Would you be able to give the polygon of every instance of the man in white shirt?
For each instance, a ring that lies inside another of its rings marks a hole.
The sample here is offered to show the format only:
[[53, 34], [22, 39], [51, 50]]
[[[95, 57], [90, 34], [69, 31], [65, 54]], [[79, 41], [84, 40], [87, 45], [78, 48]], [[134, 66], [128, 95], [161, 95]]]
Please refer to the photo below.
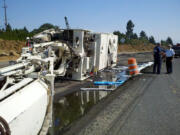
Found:
[[168, 48], [165, 53], [166, 55], [166, 62], [167, 74], [172, 73], [172, 61], [175, 54], [174, 50], [173, 50], [171, 45], [168, 45]]

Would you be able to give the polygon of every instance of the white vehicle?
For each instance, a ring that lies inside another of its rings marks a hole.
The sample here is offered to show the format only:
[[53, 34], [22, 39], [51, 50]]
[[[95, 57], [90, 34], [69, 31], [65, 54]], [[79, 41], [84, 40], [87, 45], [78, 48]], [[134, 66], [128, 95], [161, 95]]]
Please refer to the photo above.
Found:
[[118, 39], [116, 35], [105, 33], [92, 33], [88, 30], [76, 29], [55, 30], [51, 29], [43, 32], [34, 36], [31, 42], [32, 43], [31, 47], [26, 47], [22, 49], [22, 53], [20, 58], [16, 62], [16, 64], [0, 69], [0, 134], [15, 135], [34, 135], [38, 134], [45, 135], [52, 124], [52, 107], [54, 91], [54, 77], [64, 77], [69, 78], [75, 80], [83, 80], [89, 77], [91, 73], [95, 70], [101, 70], [107, 67], [112, 67], [116, 65], [117, 57], [117, 41]]

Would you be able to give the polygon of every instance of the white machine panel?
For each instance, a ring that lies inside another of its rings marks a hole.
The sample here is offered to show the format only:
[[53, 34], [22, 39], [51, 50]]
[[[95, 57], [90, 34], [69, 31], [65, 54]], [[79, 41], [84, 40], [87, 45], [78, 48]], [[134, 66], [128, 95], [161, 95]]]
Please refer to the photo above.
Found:
[[[98, 34], [94, 34], [96, 35], [97, 49], [96, 49], [98, 53], [97, 52], [96, 59], [96, 66], [98, 70], [101, 70], [107, 67], [108, 66], [112, 66], [111, 63], [113, 63], [110, 61], [114, 61], [114, 65], [115, 65], [117, 58], [117, 36], [116, 36], [112, 34], [100, 33], [96, 33]], [[109, 62], [110, 64], [108, 64]]]
[[84, 52], [83, 42], [84, 32], [85, 31], [80, 30], [77, 30], [73, 31], [73, 47], [77, 48], [75, 49], [74, 50], [82, 56]]

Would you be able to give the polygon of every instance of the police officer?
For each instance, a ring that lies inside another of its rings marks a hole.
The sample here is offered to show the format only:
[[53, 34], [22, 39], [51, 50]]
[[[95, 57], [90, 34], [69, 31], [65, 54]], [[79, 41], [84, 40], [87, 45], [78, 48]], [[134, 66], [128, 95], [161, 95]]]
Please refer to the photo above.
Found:
[[154, 73], [160, 74], [161, 70], [161, 62], [162, 60], [161, 55], [162, 51], [161, 46], [159, 43], [155, 46], [157, 47], [154, 47], [153, 51], [154, 59], [153, 74]]
[[168, 45], [168, 48], [165, 53], [166, 55], [166, 62], [167, 74], [172, 73], [172, 61], [175, 54], [174, 50], [173, 50], [171, 45]]

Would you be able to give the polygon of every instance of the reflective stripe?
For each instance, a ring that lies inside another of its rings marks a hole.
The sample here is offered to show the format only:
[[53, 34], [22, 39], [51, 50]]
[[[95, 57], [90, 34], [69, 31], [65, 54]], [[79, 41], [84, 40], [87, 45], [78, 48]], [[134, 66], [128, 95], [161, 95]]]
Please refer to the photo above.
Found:
[[139, 73], [139, 70], [137, 69], [131, 69], [128, 71], [132, 72], [130, 71], [138, 71]]
[[130, 70], [133, 69], [137, 69], [139, 67], [136, 65], [135, 66], [131, 66], [127, 68]]
[[127, 66], [137, 66], [137, 64], [130, 64]]

